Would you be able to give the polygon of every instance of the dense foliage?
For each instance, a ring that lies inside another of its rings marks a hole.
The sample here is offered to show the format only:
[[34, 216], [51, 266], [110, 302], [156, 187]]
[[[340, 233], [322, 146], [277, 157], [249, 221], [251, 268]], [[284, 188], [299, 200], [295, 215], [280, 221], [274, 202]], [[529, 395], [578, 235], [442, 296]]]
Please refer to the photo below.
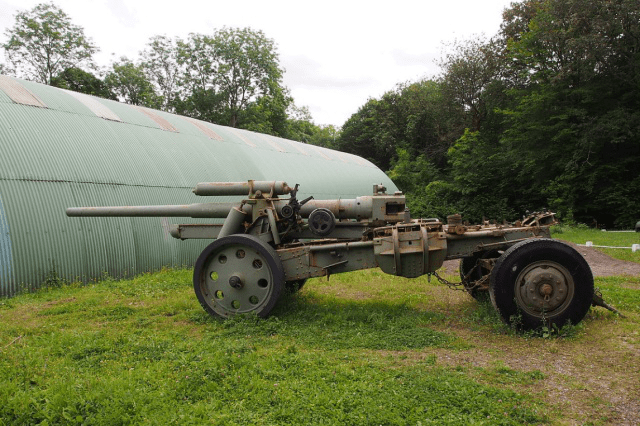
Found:
[[640, 177], [637, 171], [640, 158], [640, 6], [637, 0], [522, 0], [505, 9], [499, 33], [489, 40], [481, 38], [454, 43], [440, 61], [442, 74], [434, 78], [400, 84], [378, 99], [370, 99], [339, 128], [315, 125], [307, 109], [296, 106], [284, 83], [275, 42], [261, 32], [246, 28], [224, 28], [209, 34], [190, 34], [187, 39], [153, 36], [135, 61], [124, 57], [104, 71], [102, 80], [84, 69], [97, 49], [57, 6], [45, 3], [16, 16], [16, 25], [5, 33], [9, 40], [3, 44], [8, 64], [0, 66], [0, 72], [16, 74], [61, 87], [177, 113], [217, 123], [270, 134], [350, 152], [365, 157], [386, 171], [407, 195], [414, 217], [441, 217], [460, 211], [469, 221], [483, 218], [515, 219], [526, 212], [547, 207], [557, 212], [563, 220], [629, 228], [640, 216]]
[[323, 144], [335, 138], [336, 129], [331, 126], [316, 126], [305, 108], [297, 107], [282, 81], [284, 71], [280, 65], [276, 44], [263, 33], [249, 28], [223, 28], [210, 34], [191, 34], [185, 39], [153, 36], [137, 59], [122, 57], [100, 72], [101, 77], [94, 75], [92, 56], [99, 49], [85, 36], [82, 28], [73, 24], [64, 11], [52, 4], [40, 4], [31, 10], [18, 13], [15, 18], [15, 26], [4, 33], [8, 40], [2, 44], [8, 64], [0, 64], [0, 73], [12, 74], [55, 86], [129, 103], [181, 114], [219, 124], [251, 130], [316, 144]]
[[27, 77], [46, 84], [51, 84], [52, 79], [68, 68], [91, 64], [91, 57], [98, 50], [91, 40], [85, 36], [83, 28], [72, 24], [70, 18], [59, 8], [52, 4], [39, 4], [31, 10], [21, 12], [16, 15], [14, 27], [6, 32], [8, 39], [2, 46], [5, 50], [7, 58], [16, 69]]
[[500, 33], [489, 41], [476, 40], [460, 43], [440, 62], [444, 72], [438, 79], [402, 85], [378, 99], [371, 99], [346, 122], [337, 148], [364, 156], [385, 169], [410, 198], [410, 203], [415, 216], [442, 216], [459, 211], [472, 220], [484, 216], [513, 219], [529, 210], [549, 207], [566, 220], [628, 227], [634, 224], [640, 213], [640, 179], [637, 166], [640, 160], [640, 2], [627, 0], [526, 0], [505, 10]]

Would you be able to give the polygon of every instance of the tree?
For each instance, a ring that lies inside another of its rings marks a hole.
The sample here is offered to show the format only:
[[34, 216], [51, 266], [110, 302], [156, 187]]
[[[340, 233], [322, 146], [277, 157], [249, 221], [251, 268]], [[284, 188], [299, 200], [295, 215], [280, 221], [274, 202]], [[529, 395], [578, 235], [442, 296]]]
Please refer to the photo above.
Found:
[[14, 74], [14, 72], [10, 67], [5, 64], [0, 63], [0, 75], [10, 75]]
[[449, 147], [464, 132], [464, 109], [449, 97], [444, 96], [442, 83], [430, 80], [423, 80], [418, 82], [399, 84], [394, 90], [387, 92], [379, 99], [371, 99], [345, 122], [335, 148], [365, 157], [384, 170], [388, 170], [397, 157], [398, 148], [408, 152], [410, 157], [424, 156], [430, 162], [440, 168], [447, 167], [446, 154]]
[[530, 187], [546, 197], [550, 206], [567, 217], [589, 222], [593, 220], [610, 225], [629, 226], [636, 220], [630, 212], [640, 210], [640, 200], [631, 194], [640, 182], [637, 178], [637, 165], [640, 160], [640, 147], [637, 142], [640, 137], [640, 42], [640, 3], [628, 0], [583, 2], [578, 0], [556, 0], [544, 2], [529, 0], [504, 13], [507, 20], [503, 28], [510, 72], [518, 83], [509, 91], [513, 101], [502, 109], [508, 126], [503, 136], [503, 143], [512, 147], [515, 170], [528, 184], [526, 192], [531, 193]]
[[388, 170], [395, 152], [396, 141], [392, 134], [387, 131], [389, 124], [385, 111], [389, 105], [383, 104], [389, 100], [383, 100], [370, 99], [344, 123], [336, 148], [341, 151], [348, 152], [365, 158], [384, 170]]
[[120, 61], [113, 64], [112, 69], [105, 77], [105, 82], [112, 92], [116, 94], [121, 100], [129, 104], [144, 106], [152, 108], [158, 108], [161, 103], [161, 98], [155, 93], [154, 88], [147, 78], [141, 65], [137, 65], [125, 57], [122, 57]]
[[490, 84], [496, 81], [501, 72], [500, 45], [494, 40], [487, 41], [480, 39], [468, 40], [470, 41], [456, 43], [452, 52], [446, 55], [440, 62], [443, 72], [442, 82], [445, 95], [460, 105], [469, 117], [466, 125], [473, 131], [479, 130], [482, 123], [486, 118], [490, 110], [487, 105], [486, 93]]
[[178, 64], [178, 56], [177, 44], [179, 39], [173, 40], [165, 36], [154, 36], [149, 41], [145, 50], [141, 52], [141, 64], [145, 71], [149, 80], [155, 87], [156, 91], [162, 98], [161, 110], [172, 112], [175, 110], [175, 104], [179, 96], [178, 80], [182, 71]]
[[262, 32], [246, 28], [242, 29], [224, 28], [209, 36], [198, 34], [191, 34], [186, 42], [178, 41], [178, 63], [186, 71], [180, 82], [185, 96], [178, 104], [178, 112], [205, 120], [236, 127], [240, 125], [241, 111], [262, 97], [269, 96], [276, 98], [280, 96], [278, 91], [282, 89], [281, 83], [283, 71], [280, 67], [274, 41], [266, 37]]
[[244, 108], [238, 112], [237, 127], [261, 133], [284, 137], [289, 137], [289, 123], [287, 110], [292, 101], [286, 89], [278, 87], [274, 93], [262, 96], [251, 102]]
[[92, 95], [108, 99], [116, 100], [115, 96], [104, 82], [92, 74], [77, 68], [70, 68], [65, 70], [56, 77], [52, 78], [51, 85], [53, 86], [78, 92]]
[[89, 38], [85, 37], [83, 28], [72, 23], [68, 15], [54, 4], [40, 4], [31, 10], [18, 13], [15, 18], [15, 26], [4, 33], [10, 39], [2, 45], [5, 50], [8, 63], [15, 67], [18, 74], [45, 84], [51, 84], [52, 79], [66, 69], [92, 64], [92, 55], [99, 50]]

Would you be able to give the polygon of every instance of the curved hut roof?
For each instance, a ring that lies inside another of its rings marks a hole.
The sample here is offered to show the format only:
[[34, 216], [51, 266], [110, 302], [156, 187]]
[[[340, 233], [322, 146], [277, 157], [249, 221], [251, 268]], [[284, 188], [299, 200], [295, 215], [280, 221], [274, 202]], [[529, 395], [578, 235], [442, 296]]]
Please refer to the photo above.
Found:
[[216, 197], [198, 198], [190, 191], [196, 183], [216, 181], [277, 180], [301, 184], [300, 199], [312, 194], [317, 199], [350, 198], [370, 194], [374, 183], [382, 183], [393, 192], [396, 188], [384, 173], [369, 161], [354, 155], [262, 134], [217, 125], [177, 115], [103, 99], [0, 75], [0, 259], [0, 295], [9, 295], [21, 290], [37, 288], [52, 274], [69, 280], [98, 278], [105, 273], [117, 277], [170, 266], [191, 265], [208, 241], [177, 241], [168, 235], [169, 224], [203, 222], [193, 218], [67, 218], [64, 209], [72, 206], [187, 204], [224, 200]]

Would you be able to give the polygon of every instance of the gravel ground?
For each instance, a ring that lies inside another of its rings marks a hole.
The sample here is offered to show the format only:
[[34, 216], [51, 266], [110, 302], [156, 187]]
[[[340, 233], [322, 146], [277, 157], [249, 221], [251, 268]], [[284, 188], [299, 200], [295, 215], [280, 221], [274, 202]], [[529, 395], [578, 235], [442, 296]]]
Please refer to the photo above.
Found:
[[[634, 275], [640, 275], [640, 264], [638, 263], [615, 259], [603, 253], [592, 247], [579, 246], [573, 243], [567, 243], [574, 247], [580, 254], [582, 254], [590, 266], [594, 276]], [[450, 260], [444, 262], [443, 267], [447, 273], [454, 273], [459, 266], [459, 260]]]

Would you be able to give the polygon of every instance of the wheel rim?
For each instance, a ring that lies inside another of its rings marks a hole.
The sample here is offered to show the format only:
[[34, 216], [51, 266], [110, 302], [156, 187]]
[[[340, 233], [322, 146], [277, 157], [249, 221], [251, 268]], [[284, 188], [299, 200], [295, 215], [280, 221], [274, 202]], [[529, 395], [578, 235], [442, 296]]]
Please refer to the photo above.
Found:
[[528, 314], [542, 319], [558, 315], [565, 311], [570, 304], [575, 292], [575, 283], [569, 271], [561, 264], [551, 261], [539, 261], [529, 265], [520, 272], [515, 283], [515, 295], [518, 306]]
[[228, 244], [220, 247], [208, 255], [200, 277], [200, 288], [206, 304], [217, 314], [224, 317], [240, 313], [245, 313], [253, 311], [260, 312], [270, 301], [274, 291], [274, 275], [269, 266], [267, 257], [255, 249], [243, 244]]

